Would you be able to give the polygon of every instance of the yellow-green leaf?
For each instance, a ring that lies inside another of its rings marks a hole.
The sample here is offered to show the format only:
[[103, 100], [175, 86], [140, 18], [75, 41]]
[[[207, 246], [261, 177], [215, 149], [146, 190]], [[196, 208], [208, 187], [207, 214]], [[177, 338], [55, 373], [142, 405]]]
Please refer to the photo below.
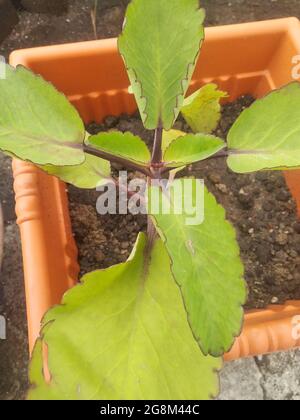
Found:
[[[100, 270], [87, 275], [82, 279], [82, 284], [74, 288], [65, 295], [62, 305], [54, 308], [47, 314], [44, 320], [41, 340], [37, 344], [31, 363], [31, 378], [32, 387], [28, 398], [32, 400], [64, 399], [69, 400], [177, 400], [197, 400], [208, 399], [216, 395], [218, 388], [218, 380], [216, 370], [220, 368], [221, 360], [203, 356], [187, 322], [186, 315], [179, 289], [172, 277], [169, 258], [162, 241], [156, 239], [152, 251], [142, 233], [128, 262], [104, 270]], [[42, 372], [43, 346], [48, 348], [48, 358], [46, 362], [51, 379], [47, 383]]]
[[90, 155], [86, 154], [84, 163], [80, 165], [70, 166], [60, 166], [46, 165], [39, 167], [49, 174], [55, 176], [59, 178], [63, 181], [67, 183], [71, 184], [79, 188], [92, 189], [106, 184], [110, 178], [110, 174], [111, 170], [109, 161]]
[[61, 166], [70, 165], [78, 165], [84, 162], [83, 144], [85, 136], [85, 129], [77, 111], [68, 101], [66, 97], [55, 89], [52, 85], [20, 65], [16, 69], [6, 64], [5, 78], [0, 79], [0, 150], [7, 152], [23, 160], [27, 160], [40, 165], [49, 164]]
[[[239, 250], [234, 229], [230, 223], [226, 221], [224, 209], [217, 203], [213, 195], [204, 188], [204, 197], [201, 196], [201, 187], [198, 180], [192, 179], [179, 179], [174, 181], [173, 187], [168, 194], [164, 193], [155, 185], [150, 190], [150, 197], [154, 196], [161, 205], [160, 211], [153, 211], [154, 207], [151, 200], [149, 211], [152, 216], [161, 237], [164, 241], [172, 262], [172, 271], [175, 279], [180, 287], [192, 330], [204, 353], [219, 356], [230, 349], [236, 336], [240, 333], [242, 324], [243, 312], [242, 306], [246, 299], [246, 287], [243, 278], [243, 265], [239, 256]], [[204, 222], [200, 217], [202, 213], [200, 204], [204, 204]], [[188, 194], [190, 201], [182, 199]], [[190, 191], [186, 190], [188, 184], [192, 187]], [[171, 208], [169, 213], [161, 210]], [[182, 209], [178, 205], [185, 203]], [[189, 180], [192, 184], [184, 183]], [[196, 219], [192, 224], [191, 218]]]
[[162, 146], [162, 150], [163, 154], [170, 145], [176, 138], [184, 136], [185, 134], [187, 134], [182, 131], [173, 129], [168, 131], [164, 130], [163, 129]]
[[253, 103], [248, 109], [244, 110], [232, 127], [228, 135], [228, 145], [230, 155], [227, 162], [231, 170], [238, 173], [243, 173], [256, 171], [266, 169], [272, 169], [287, 168], [293, 169], [300, 166], [300, 82], [294, 82], [286, 86], [269, 94]]
[[132, 162], [144, 165], [150, 162], [151, 158], [150, 152], [146, 145], [141, 138], [132, 134], [128, 132], [124, 133], [116, 131], [110, 131], [112, 132], [101, 133], [94, 135], [89, 136], [86, 140], [86, 144], [92, 146], [100, 151], [105, 152], [118, 157], [123, 158]]
[[166, 150], [164, 156], [164, 160], [168, 166], [173, 167], [180, 167], [186, 165], [209, 158], [225, 147], [224, 141], [216, 137], [211, 135], [199, 134], [188, 134], [184, 136], [176, 138], [169, 146]]
[[221, 114], [221, 109], [220, 100], [228, 96], [225, 92], [218, 90], [218, 86], [214, 84], [207, 84], [184, 100], [183, 106], [181, 112], [188, 125], [190, 126], [194, 133], [206, 133], [208, 134], [214, 131], [217, 127]]
[[199, 8], [199, 0], [173, 0], [170, 6], [170, 1], [154, 0], [134, 0], [128, 6], [124, 28], [118, 43], [120, 52], [124, 59], [133, 91], [135, 95], [142, 119], [147, 129], [155, 129], [160, 125], [167, 130], [171, 128], [179, 112], [194, 69], [204, 35], [203, 23], [205, 15], [204, 10]]

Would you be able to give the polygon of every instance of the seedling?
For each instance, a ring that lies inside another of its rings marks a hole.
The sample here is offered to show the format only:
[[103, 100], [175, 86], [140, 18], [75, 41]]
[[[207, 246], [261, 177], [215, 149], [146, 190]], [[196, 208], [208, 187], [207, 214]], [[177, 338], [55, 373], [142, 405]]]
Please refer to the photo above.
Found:
[[[300, 167], [300, 84], [295, 82], [258, 100], [237, 119], [225, 141], [212, 135], [220, 116], [220, 100], [225, 94], [214, 85], [205, 86], [185, 99], [204, 37], [204, 10], [199, 8], [198, 0], [173, 0], [171, 10], [169, 2], [158, 0], [133, 0], [128, 8], [124, 28], [119, 40], [119, 49], [124, 60], [143, 123], [146, 128], [155, 131], [152, 154], [140, 138], [129, 133], [111, 132], [89, 136], [77, 112], [62, 94], [58, 93], [53, 86], [23, 67], [6, 67], [6, 79], [0, 81], [0, 149], [5, 153], [32, 162], [53, 175], [82, 188], [92, 188], [115, 181], [110, 175], [110, 163], [116, 163], [147, 176], [148, 186], [145, 201], [154, 196], [171, 210], [168, 215], [161, 211], [155, 212], [152, 205], [148, 206], [148, 235], [140, 233], [128, 262], [85, 275], [80, 284], [66, 294], [61, 305], [50, 310], [43, 319], [41, 333], [33, 352], [30, 370], [30, 399], [210, 399], [218, 394], [218, 371], [221, 367], [221, 356], [229, 350], [241, 330], [246, 292], [238, 246], [234, 229], [226, 219], [224, 210], [209, 191], [204, 190], [204, 220], [197, 224], [187, 224], [188, 211], [175, 212], [182, 197], [177, 196], [185, 182], [179, 175], [181, 168], [201, 160], [226, 157], [230, 170], [240, 173], [269, 169]], [[172, 129], [180, 111], [194, 132], [190, 135]], [[171, 188], [166, 193], [157, 182], [169, 174]], [[199, 180], [191, 179], [190, 201], [194, 203]]]

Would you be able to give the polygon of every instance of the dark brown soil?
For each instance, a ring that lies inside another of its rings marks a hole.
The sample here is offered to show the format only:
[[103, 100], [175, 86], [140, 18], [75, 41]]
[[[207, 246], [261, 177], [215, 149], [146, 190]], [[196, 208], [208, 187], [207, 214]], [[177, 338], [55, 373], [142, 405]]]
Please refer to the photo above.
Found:
[[[215, 159], [193, 165], [186, 171], [186, 175], [192, 175], [205, 180], [205, 184], [227, 211], [227, 216], [236, 228], [242, 259], [245, 265], [249, 293], [247, 308], [261, 308], [271, 303], [282, 303], [289, 299], [300, 298], [300, 225], [296, 217], [296, 205], [290, 194], [281, 172], [261, 172], [256, 174], [238, 175], [228, 170], [225, 159]], [[96, 201], [100, 193], [93, 191], [82, 191], [70, 186], [69, 190], [71, 214], [75, 236], [79, 247], [81, 274], [85, 273], [94, 269], [103, 268], [126, 260], [131, 252], [138, 232], [146, 229], [146, 216], [97, 215]], [[141, 136], [150, 146], [154, 134], [144, 131], [138, 115], [131, 117], [124, 115], [119, 118], [108, 117], [103, 125], [91, 125], [87, 129], [94, 133], [115, 128], [122, 131], [130, 131]], [[217, 134], [224, 139], [233, 122], [243, 109], [251, 104], [254, 99], [244, 96], [234, 103], [225, 105], [222, 112], [222, 119], [217, 130]], [[186, 124], [180, 118], [175, 127], [188, 131]]]

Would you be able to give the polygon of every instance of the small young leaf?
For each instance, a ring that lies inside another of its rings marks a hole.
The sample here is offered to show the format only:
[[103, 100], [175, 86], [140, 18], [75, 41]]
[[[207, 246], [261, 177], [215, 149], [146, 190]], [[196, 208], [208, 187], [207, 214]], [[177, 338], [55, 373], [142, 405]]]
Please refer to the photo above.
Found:
[[[171, 208], [171, 214], [154, 213], [150, 206], [149, 210], [152, 215], [158, 231], [165, 244], [172, 261], [171, 267], [175, 279], [181, 289], [186, 310], [188, 314], [188, 319], [194, 334], [204, 354], [219, 356], [231, 348], [234, 338], [240, 334], [243, 316], [242, 306], [246, 299], [246, 289], [243, 277], [244, 270], [239, 255], [239, 250], [234, 229], [225, 219], [225, 210], [218, 205], [213, 195], [205, 189], [204, 194], [204, 223], [197, 225], [190, 225], [186, 222], [191, 216], [191, 206], [178, 211], [178, 203], [182, 202], [184, 179], [174, 180], [174, 188], [171, 188], [170, 195], [158, 191], [156, 186], [151, 187], [150, 194], [158, 193], [162, 208]], [[193, 201], [195, 209], [199, 209], [201, 198], [194, 195]], [[193, 183], [193, 195], [199, 181], [190, 179]]]
[[164, 157], [164, 161], [167, 162], [167, 166], [174, 167], [180, 167], [195, 162], [206, 159], [211, 156], [212, 156], [225, 147], [224, 141], [216, 137], [211, 135], [199, 134], [189, 134], [178, 138], [172, 142], [165, 152]]
[[183, 106], [181, 112], [188, 125], [190, 126], [194, 133], [204, 133], [208, 134], [214, 131], [217, 127], [221, 114], [220, 99], [224, 98], [228, 96], [225, 92], [219, 90], [216, 84], [207, 84], [184, 100]]
[[172, 0], [172, 6], [169, 1], [153, 0], [134, 0], [128, 7], [124, 29], [118, 43], [120, 52], [124, 59], [132, 87], [146, 129], [155, 129], [160, 125], [167, 130], [171, 128], [179, 112], [194, 69], [204, 35], [203, 23], [205, 15], [204, 10], [199, 8], [199, 0]]
[[282, 88], [269, 94], [256, 102], [242, 113], [232, 127], [228, 135], [228, 146], [232, 153], [228, 159], [228, 165], [233, 172], [242, 173], [257, 171], [264, 169], [293, 168], [300, 166], [300, 82], [294, 82]]
[[40, 166], [42, 170], [61, 179], [61, 180], [65, 182], [73, 185], [79, 188], [90, 189], [96, 188], [97, 186], [104, 185], [107, 183], [110, 176], [110, 172], [111, 170], [109, 161], [91, 155], [85, 154], [85, 162], [80, 165], [70, 166], [58, 166], [48, 165]]
[[[186, 320], [186, 315], [179, 290], [174, 281], [171, 273], [169, 257], [161, 240], [156, 240], [152, 250], [148, 246], [145, 235], [140, 234], [133, 254], [127, 262], [101, 271], [97, 271], [85, 276], [82, 284], [74, 288], [65, 295], [63, 305], [53, 308], [46, 316], [43, 322], [42, 338], [38, 341], [32, 358], [30, 378], [32, 383], [29, 399], [34, 400], [62, 399], [71, 400], [197, 400], [208, 399], [216, 394], [218, 389], [217, 370], [221, 365], [221, 360], [203, 356]], [[48, 347], [48, 368], [51, 378], [48, 382], [43, 378], [43, 346]]]
[[105, 133], [99, 133], [99, 134], [90, 136], [86, 141], [86, 145], [90, 145], [99, 150], [110, 154], [118, 157], [126, 159], [132, 162], [144, 165], [150, 162], [151, 158], [150, 152], [145, 143], [139, 137], [132, 134], [128, 132], [124, 133], [116, 131], [113, 131]]
[[21, 159], [30, 161], [36, 164], [71, 165], [83, 164], [85, 158], [82, 146], [85, 136], [85, 128], [77, 112], [64, 95], [58, 92], [52, 85], [20, 65], [16, 69], [6, 64], [6, 74], [4, 79], [0, 79], [0, 150], [7, 152]]
[[185, 135], [186, 133], [182, 131], [173, 129], [169, 130], [170, 131], [163, 130], [162, 145], [162, 150], [163, 154], [173, 141], [179, 137], [181, 137]]

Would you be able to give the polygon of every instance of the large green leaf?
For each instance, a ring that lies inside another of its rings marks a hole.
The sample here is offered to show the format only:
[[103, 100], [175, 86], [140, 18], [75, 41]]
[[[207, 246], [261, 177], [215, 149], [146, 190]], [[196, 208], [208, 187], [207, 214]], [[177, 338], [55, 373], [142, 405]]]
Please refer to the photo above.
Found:
[[40, 166], [44, 171], [59, 178], [63, 181], [67, 183], [71, 184], [79, 188], [90, 189], [96, 188], [101, 185], [105, 185], [108, 181], [110, 177], [111, 170], [109, 161], [90, 155], [86, 154], [84, 163], [80, 165], [70, 166], [58, 166], [48, 165]]
[[[240, 333], [243, 314], [242, 306], [245, 302], [246, 296], [246, 288], [243, 279], [243, 267], [239, 255], [239, 250], [234, 230], [230, 223], [225, 220], [225, 211], [216, 201], [213, 195], [204, 189], [204, 223], [196, 225], [187, 224], [193, 209], [191, 205], [185, 207], [181, 213], [177, 204], [183, 201], [180, 191], [184, 191], [186, 179], [175, 180], [169, 195], [160, 191], [156, 185], [152, 187], [150, 196], [157, 194], [156, 199], [165, 205], [161, 208], [167, 208], [168, 200], [171, 208], [171, 214], [161, 210], [154, 212], [151, 203], [149, 208], [159, 233], [165, 243], [172, 262], [172, 271], [175, 279], [181, 289], [190, 324], [195, 337], [198, 341], [204, 354], [221, 355], [232, 347], [234, 337]], [[195, 196], [198, 180], [189, 179], [192, 183], [193, 204], [200, 211], [202, 196]]]
[[[179, 290], [172, 277], [169, 258], [162, 241], [156, 240], [152, 252], [146, 242], [146, 237], [141, 233], [131, 258], [125, 263], [84, 276], [82, 285], [76, 287], [66, 294], [62, 305], [54, 308], [45, 316], [42, 340], [38, 341], [32, 358], [30, 378], [33, 386], [29, 395], [29, 399], [65, 399], [69, 400], [138, 399], [206, 399], [217, 394], [218, 383], [216, 369], [220, 368], [221, 360], [203, 356], [190, 330]], [[42, 371], [43, 346], [48, 347], [48, 370], [52, 379], [48, 382], [44, 380]]]
[[184, 136], [176, 138], [169, 146], [166, 150], [164, 156], [164, 161], [167, 162], [167, 166], [176, 167], [180, 167], [188, 164], [206, 159], [211, 156], [212, 156], [225, 147], [224, 141], [216, 137], [211, 135], [199, 134], [188, 134]]
[[169, 1], [153, 0], [134, 0], [127, 8], [126, 20], [123, 32], [119, 39], [119, 49], [125, 61], [131, 83], [145, 127], [149, 129], [154, 129], [160, 125], [167, 130], [171, 128], [179, 112], [194, 69], [204, 35], [203, 23], [205, 15], [204, 10], [199, 8], [199, 0], [172, 0], [171, 6]]
[[151, 159], [151, 155], [149, 150], [146, 145], [141, 139], [141, 138], [132, 134], [128, 132], [124, 133], [116, 131], [112, 131], [105, 133], [99, 133], [99, 134], [90, 136], [86, 141], [86, 145], [90, 145], [99, 150], [124, 159], [143, 165], [149, 163]]
[[82, 147], [85, 136], [85, 128], [77, 112], [64, 95], [58, 92], [52, 85], [20, 65], [16, 69], [6, 64], [6, 77], [0, 80], [0, 150], [11, 153], [21, 159], [31, 161], [37, 164], [70, 165], [76, 165], [84, 162], [84, 153]]
[[221, 114], [221, 109], [220, 100], [228, 95], [224, 92], [219, 90], [216, 84], [207, 84], [184, 100], [183, 106], [181, 112], [187, 123], [195, 133], [206, 133], [208, 134], [214, 131], [217, 127]]
[[244, 111], [237, 120], [231, 129], [228, 135], [228, 145], [231, 153], [228, 159], [228, 166], [235, 172], [242, 173], [256, 171], [264, 169], [291, 168], [300, 167], [300, 83], [294, 82], [276, 91], [257, 101], [249, 108]]

